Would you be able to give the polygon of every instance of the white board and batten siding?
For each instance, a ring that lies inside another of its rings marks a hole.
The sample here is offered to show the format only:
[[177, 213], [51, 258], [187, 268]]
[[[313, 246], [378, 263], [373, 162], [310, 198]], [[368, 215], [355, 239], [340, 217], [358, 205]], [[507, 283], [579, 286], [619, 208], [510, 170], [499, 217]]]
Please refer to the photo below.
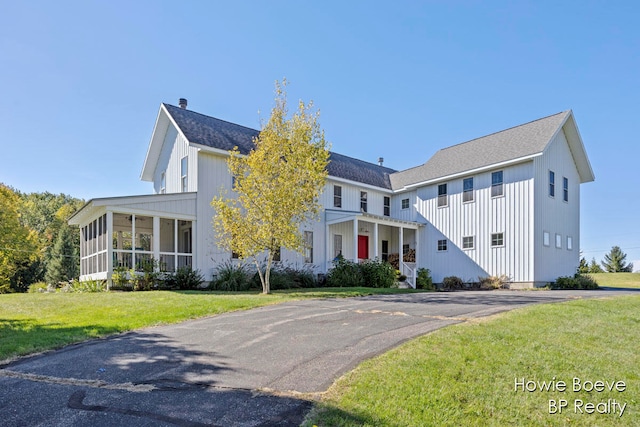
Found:
[[[535, 281], [541, 283], [555, 280], [557, 277], [571, 275], [575, 273], [579, 263], [580, 239], [579, 233], [580, 227], [580, 178], [564, 133], [562, 129], [541, 155], [534, 160], [534, 166], [536, 183], [535, 194], [535, 215]], [[549, 171], [553, 171], [555, 175], [555, 197], [550, 197], [549, 192]], [[563, 178], [568, 178], [568, 201], [564, 202]], [[544, 245], [544, 232], [549, 233], [549, 245]], [[560, 236], [560, 247], [556, 247], [556, 235]], [[568, 248], [568, 239], [572, 240], [572, 248]]]
[[[420, 222], [426, 221], [427, 225], [421, 233], [421, 248], [419, 265], [431, 269], [434, 282], [441, 282], [445, 276], [457, 276], [466, 281], [477, 281], [479, 277], [506, 275], [514, 282], [531, 282], [533, 275], [533, 167], [530, 161], [519, 164], [477, 174], [439, 182], [418, 189], [416, 197], [416, 212]], [[491, 197], [491, 172], [503, 170], [503, 196]], [[474, 177], [473, 201], [463, 203], [463, 178]], [[438, 207], [438, 184], [447, 183], [448, 202], [446, 207]], [[504, 245], [493, 247], [491, 239], [493, 233], [503, 233]], [[473, 236], [474, 248], [463, 249], [463, 238]], [[447, 251], [438, 251], [438, 240], [447, 239]]]
[[182, 181], [182, 159], [187, 157], [187, 192], [198, 192], [198, 148], [189, 145], [186, 140], [177, 130], [173, 124], [169, 124], [163, 143], [153, 179], [155, 193], [161, 193], [162, 174], [165, 173], [165, 193], [178, 193], [183, 192]]

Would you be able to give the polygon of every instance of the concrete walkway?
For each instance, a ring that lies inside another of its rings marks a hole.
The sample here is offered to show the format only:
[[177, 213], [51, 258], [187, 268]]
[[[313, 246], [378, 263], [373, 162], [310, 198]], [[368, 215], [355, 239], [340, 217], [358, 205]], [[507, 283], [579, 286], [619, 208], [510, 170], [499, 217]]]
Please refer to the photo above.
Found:
[[313, 404], [309, 399], [324, 391], [340, 376], [364, 360], [381, 353], [409, 339], [448, 325], [532, 304], [564, 301], [568, 299], [613, 296], [639, 292], [631, 290], [601, 290], [597, 291], [507, 291], [411, 294], [341, 299], [311, 300], [292, 302], [186, 322], [180, 324], [144, 329], [100, 340], [95, 340], [15, 362], [0, 368], [0, 425], [23, 426], [108, 426], [117, 425], [140, 426], [297, 426]]

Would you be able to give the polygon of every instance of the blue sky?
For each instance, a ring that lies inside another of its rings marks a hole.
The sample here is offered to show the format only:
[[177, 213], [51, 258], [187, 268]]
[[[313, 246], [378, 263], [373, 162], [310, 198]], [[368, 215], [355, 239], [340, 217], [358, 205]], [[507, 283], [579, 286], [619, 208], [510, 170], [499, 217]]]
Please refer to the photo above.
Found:
[[424, 162], [438, 149], [572, 108], [597, 180], [582, 186], [581, 246], [585, 257], [600, 260], [613, 245], [620, 245], [640, 270], [640, 143], [637, 129], [640, 94], [640, 2], [631, 1], [427, 1], [419, 2], [331, 1], [252, 1], [224, 2], [202, 1], [14, 1], [0, 0], [0, 181], [25, 192], [47, 191], [88, 198], [151, 193], [151, 184], [138, 180], [160, 102], [176, 104], [181, 96], [189, 99], [189, 109], [258, 129], [261, 117], [267, 118], [272, 105], [274, 80], [288, 77], [290, 102], [313, 100], [321, 112], [321, 123], [334, 151], [373, 162], [384, 156], [386, 166], [401, 170]]

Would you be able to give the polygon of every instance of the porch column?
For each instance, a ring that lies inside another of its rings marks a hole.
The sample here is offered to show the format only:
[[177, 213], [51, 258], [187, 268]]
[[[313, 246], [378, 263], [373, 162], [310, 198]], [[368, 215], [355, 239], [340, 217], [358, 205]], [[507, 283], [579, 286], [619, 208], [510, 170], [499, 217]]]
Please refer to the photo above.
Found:
[[378, 233], [378, 222], [374, 223], [374, 231], [373, 235], [374, 243], [374, 259], [379, 259], [379, 252]]
[[153, 237], [152, 250], [153, 248], [153, 259], [158, 263], [157, 267], [159, 270], [160, 256], [159, 252], [160, 244], [160, 217], [154, 216], [153, 219], [152, 233]]
[[415, 229], [414, 231], [415, 241], [414, 247], [415, 253], [415, 262], [416, 272], [418, 267], [419, 253], [419, 229]]
[[354, 254], [353, 259], [356, 263], [358, 260], [358, 221], [357, 217], [354, 217], [353, 222], [353, 240]]
[[113, 226], [113, 211], [106, 211], [107, 227], [107, 290], [109, 290], [111, 285], [111, 280], [113, 273], [114, 268], [113, 263]]
[[330, 248], [333, 244], [333, 239], [331, 239], [330, 230], [330, 226], [326, 222], [326, 213], [325, 215], [325, 260], [324, 267], [322, 270], [323, 274], [327, 272], [329, 268], [329, 262], [331, 259], [331, 255]]
[[399, 228], [399, 270], [403, 272], [402, 263], [404, 262], [403, 253], [403, 229], [401, 225]]

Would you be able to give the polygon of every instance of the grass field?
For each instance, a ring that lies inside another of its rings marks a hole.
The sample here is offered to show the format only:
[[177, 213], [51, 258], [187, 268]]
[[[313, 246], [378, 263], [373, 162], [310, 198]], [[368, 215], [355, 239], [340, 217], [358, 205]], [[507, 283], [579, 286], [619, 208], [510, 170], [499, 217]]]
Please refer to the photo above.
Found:
[[[410, 342], [365, 363], [336, 382], [313, 411], [305, 426], [526, 426], [639, 426], [640, 420], [640, 296], [626, 296], [613, 299], [579, 300], [566, 303], [534, 306], [502, 314], [492, 318], [448, 327]], [[586, 391], [580, 386], [580, 391], [573, 392], [574, 377], [583, 385], [587, 381], [624, 382], [624, 391]], [[530, 390], [536, 382], [566, 381], [567, 389], [563, 391], [530, 391], [516, 389], [516, 381], [527, 383]], [[550, 400], [567, 400], [567, 407], [559, 414], [550, 414]], [[587, 402], [595, 404], [593, 410], [612, 410], [616, 413], [587, 413]], [[620, 407], [612, 406], [610, 398], [626, 406], [621, 418]]]
[[599, 273], [595, 274], [588, 274], [596, 280], [599, 286], [604, 287], [638, 288], [640, 288], [640, 273]]
[[297, 299], [331, 297], [347, 297], [377, 294], [417, 292], [412, 290], [359, 288], [322, 288], [316, 289], [277, 291], [269, 295], [261, 295], [255, 292], [237, 293], [218, 293], [194, 291], [172, 292], [168, 291], [95, 293], [7, 294], [0, 295], [0, 361], [13, 357], [59, 347], [72, 343], [148, 326], [178, 322], [193, 318], [218, 314], [230, 311], [246, 309]]

